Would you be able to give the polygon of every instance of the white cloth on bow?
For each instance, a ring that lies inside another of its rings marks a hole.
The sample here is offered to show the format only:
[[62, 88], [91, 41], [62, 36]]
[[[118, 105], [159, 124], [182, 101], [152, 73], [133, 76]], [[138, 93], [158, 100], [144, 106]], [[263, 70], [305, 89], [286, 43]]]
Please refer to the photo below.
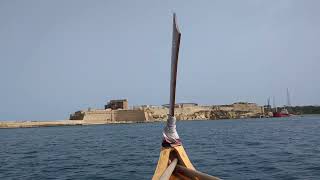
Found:
[[163, 131], [163, 137], [167, 142], [171, 144], [178, 143], [180, 142], [180, 139], [178, 134], [176, 130], [176, 119], [173, 115], [173, 117], [169, 115], [168, 118], [166, 126]]

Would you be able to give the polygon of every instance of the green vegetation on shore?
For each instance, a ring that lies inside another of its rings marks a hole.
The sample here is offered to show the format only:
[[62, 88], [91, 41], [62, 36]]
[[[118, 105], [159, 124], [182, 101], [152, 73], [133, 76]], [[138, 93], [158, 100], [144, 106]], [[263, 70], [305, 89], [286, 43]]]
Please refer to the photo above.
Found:
[[290, 107], [290, 111], [294, 112], [296, 114], [320, 114], [320, 106], [292, 106], [294, 107]]

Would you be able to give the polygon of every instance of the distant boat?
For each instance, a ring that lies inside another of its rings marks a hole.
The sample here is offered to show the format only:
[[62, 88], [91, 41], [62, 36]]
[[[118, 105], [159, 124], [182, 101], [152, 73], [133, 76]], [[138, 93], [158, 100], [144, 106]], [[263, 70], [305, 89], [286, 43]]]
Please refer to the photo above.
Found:
[[273, 117], [289, 117], [290, 115], [287, 109], [285, 107], [279, 112], [275, 112], [273, 113]]
[[157, 166], [153, 176], [152, 180], [191, 180], [195, 179], [200, 180], [218, 180], [219, 178], [206, 174], [196, 170], [189, 159], [187, 154], [183, 148], [182, 143], [176, 130], [176, 119], [174, 115], [175, 103], [176, 84], [177, 72], [178, 59], [180, 40], [181, 34], [176, 23], [176, 17], [173, 13], [173, 38], [172, 45], [171, 68], [170, 96], [169, 113], [168, 118], [166, 126], [163, 131], [162, 140], [162, 146]]
[[280, 112], [277, 111], [277, 108], [275, 108], [275, 112], [273, 113], [273, 117], [288, 117], [290, 116], [290, 112], [289, 114], [287, 107], [290, 107], [291, 106], [289, 92], [288, 87], [287, 90], [287, 105], [282, 108]]

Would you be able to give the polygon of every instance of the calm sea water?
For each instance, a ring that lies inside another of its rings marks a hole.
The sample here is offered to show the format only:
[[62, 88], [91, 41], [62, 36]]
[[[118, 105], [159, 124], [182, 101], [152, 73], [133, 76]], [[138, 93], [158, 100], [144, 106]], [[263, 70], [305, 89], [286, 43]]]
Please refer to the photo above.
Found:
[[[86, 126], [58, 127], [15, 129], [0, 129], [0, 179], [120, 179], [150, 179], [157, 163], [160, 147], [163, 123], [150, 123], [146, 124], [129, 124]], [[183, 140], [184, 146], [191, 160], [197, 169], [224, 179], [320, 179], [320, 116], [307, 116], [284, 119], [267, 119], [200, 121], [186, 121], [178, 123], [178, 130]]]

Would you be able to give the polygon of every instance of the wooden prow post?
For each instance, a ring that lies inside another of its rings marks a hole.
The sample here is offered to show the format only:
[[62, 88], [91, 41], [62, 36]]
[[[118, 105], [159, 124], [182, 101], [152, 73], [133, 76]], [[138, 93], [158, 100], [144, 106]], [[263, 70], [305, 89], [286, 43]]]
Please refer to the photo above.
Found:
[[177, 25], [175, 12], [173, 15], [173, 30], [172, 45], [171, 64], [171, 72], [170, 91], [170, 104], [169, 115], [172, 117], [174, 117], [175, 100], [176, 90], [177, 70], [178, 66], [178, 62], [179, 50], [180, 44], [181, 34]]
[[[199, 179], [203, 179], [214, 180], [218, 179], [195, 170], [195, 169], [188, 157], [182, 145], [178, 135], [176, 131], [176, 120], [174, 116], [175, 101], [176, 89], [177, 71], [178, 63], [178, 57], [180, 44], [181, 34], [177, 25], [176, 20], [176, 16], [177, 15], [173, 14], [173, 30], [172, 43], [171, 66], [171, 70], [170, 93], [170, 104], [169, 115], [166, 126], [163, 133], [164, 135], [164, 141], [170, 146], [164, 146], [163, 142], [161, 150], [160, 155], [156, 169], [153, 176], [152, 180], [159, 180], [160, 178], [174, 180], [179, 180], [186, 179], [184, 180]], [[173, 170], [172, 172], [173, 166], [179, 166], [178, 172], [176, 167], [174, 172]], [[175, 163], [168, 168], [170, 161]], [[189, 177], [187, 176], [195, 176], [196, 178]], [[175, 159], [177, 159], [177, 163]]]
[[179, 159], [178, 160], [178, 164], [183, 166], [189, 169], [195, 170], [195, 169], [188, 157], [182, 145], [181, 146], [173, 147], [166, 147], [161, 148], [161, 150], [157, 166], [153, 176], [152, 180], [159, 180], [166, 170], [169, 164], [170, 158], [174, 158], [170, 160], [173, 160], [175, 158]]
[[180, 44], [181, 34], [178, 28], [176, 20], [176, 16], [177, 15], [173, 14], [173, 27], [172, 42], [171, 63], [171, 74], [170, 87], [170, 91], [169, 112], [167, 122], [163, 132], [163, 144], [162, 144], [164, 147], [169, 146], [176, 146], [181, 145], [181, 141], [178, 134], [176, 130], [176, 119], [174, 116], [176, 89], [177, 76], [178, 60], [179, 50]]
[[[176, 16], [177, 15], [173, 14], [173, 29], [172, 42], [171, 65], [171, 70], [170, 93], [170, 102], [169, 115], [167, 123], [167, 127], [174, 127], [174, 131], [176, 132], [175, 125], [174, 111], [175, 105], [176, 83], [177, 78], [178, 58], [180, 44], [181, 34], [178, 28], [176, 20]], [[178, 146], [170, 147], [162, 147], [160, 154], [160, 155], [156, 169], [154, 175], [152, 179], [155, 180], [159, 180], [160, 178], [166, 170], [167, 169], [170, 158], [170, 157], [177, 158], [178, 160], [178, 164], [180, 164], [190, 169], [195, 169], [189, 159], [182, 145], [180, 143]], [[178, 137], [177, 133], [176, 134]]]

